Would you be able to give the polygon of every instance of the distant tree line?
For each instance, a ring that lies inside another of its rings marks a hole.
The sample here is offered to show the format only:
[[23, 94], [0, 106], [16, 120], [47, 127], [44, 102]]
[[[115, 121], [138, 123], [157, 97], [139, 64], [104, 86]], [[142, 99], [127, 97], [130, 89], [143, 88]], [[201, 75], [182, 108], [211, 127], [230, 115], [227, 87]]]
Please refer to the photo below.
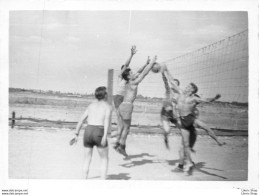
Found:
[[[80, 94], [82, 93], [63, 92], [51, 90], [37, 90], [33, 89], [15, 88], [9, 88], [9, 92], [24, 92], [42, 94], [59, 96], [76, 97], [83, 97], [81, 98], [88, 97], [93, 98], [94, 96], [94, 94], [93, 93], [87, 94], [88, 93]], [[160, 102], [164, 100], [164, 98], [144, 96], [140, 94], [138, 94], [136, 98], [137, 100], [142, 101]], [[234, 102], [227, 102], [217, 101], [212, 104], [228, 105], [243, 106], [248, 106], [248, 103], [246, 102], [238, 102], [232, 101]]]
[[83, 94], [74, 92], [75, 93], [71, 92], [63, 92], [51, 90], [40, 90], [32, 89], [16, 88], [9, 88], [9, 92], [25, 92], [39, 94], [53, 95], [62, 96], [66, 96], [83, 97], [92, 97], [95, 95], [91, 94], [86, 94], [88, 93]]

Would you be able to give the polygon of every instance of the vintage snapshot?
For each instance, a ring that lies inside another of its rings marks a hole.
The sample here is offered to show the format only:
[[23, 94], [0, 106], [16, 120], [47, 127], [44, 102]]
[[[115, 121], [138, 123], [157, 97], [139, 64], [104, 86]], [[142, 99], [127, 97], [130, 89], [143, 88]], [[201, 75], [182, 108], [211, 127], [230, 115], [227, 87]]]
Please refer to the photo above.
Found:
[[[5, 185], [1, 189], [3, 194], [10, 195], [16, 188], [6, 187], [6, 183], [46, 182], [55, 187], [55, 182], [64, 182], [64, 188], [81, 183], [94, 188], [95, 182], [106, 185], [110, 182], [155, 182], [159, 186], [179, 183], [179, 188], [187, 183], [194, 186], [199, 182], [201, 187], [209, 182], [223, 186], [230, 184], [244, 184], [251, 193], [257, 193], [255, 182], [255, 175], [258, 171], [258, 159], [251, 150], [251, 146], [258, 150], [258, 139], [255, 135], [256, 128], [251, 118], [255, 118], [251, 109], [251, 70], [256, 70], [251, 47], [251, 15], [248, 10], [236, 9], [209, 10], [155, 9], [138, 9], [133, 6], [129, 9], [97, 9], [93, 8], [71, 9], [50, 9], [45, 1], [43, 9], [9, 9], [7, 16], [8, 52], [6, 98], [6, 116], [1, 123], [6, 124], [5, 135], [6, 166]], [[30, 195], [30, 189], [27, 184], [25, 188], [17, 188], [17, 195]], [[233, 189], [244, 190], [238, 185], [234, 185]], [[258, 108], [258, 100], [253, 105]]]
[[10, 11], [9, 96], [9, 178], [18, 179], [26, 178], [33, 179], [97, 179], [120, 180], [188, 180], [211, 181], [246, 181], [248, 175], [248, 12], [186, 11], [133, 11]]

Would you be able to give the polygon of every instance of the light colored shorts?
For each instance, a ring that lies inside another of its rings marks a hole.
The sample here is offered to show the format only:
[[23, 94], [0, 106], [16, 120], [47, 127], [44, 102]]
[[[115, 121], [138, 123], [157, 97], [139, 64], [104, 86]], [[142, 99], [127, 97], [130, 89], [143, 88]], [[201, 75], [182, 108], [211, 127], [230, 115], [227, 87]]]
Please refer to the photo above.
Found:
[[133, 108], [133, 104], [128, 102], [122, 102], [124, 103], [120, 104], [119, 108], [119, 112], [122, 117], [123, 120], [131, 120], [132, 116]]
[[123, 102], [124, 96], [120, 95], [114, 95], [113, 98], [115, 108], [118, 109], [121, 103]]

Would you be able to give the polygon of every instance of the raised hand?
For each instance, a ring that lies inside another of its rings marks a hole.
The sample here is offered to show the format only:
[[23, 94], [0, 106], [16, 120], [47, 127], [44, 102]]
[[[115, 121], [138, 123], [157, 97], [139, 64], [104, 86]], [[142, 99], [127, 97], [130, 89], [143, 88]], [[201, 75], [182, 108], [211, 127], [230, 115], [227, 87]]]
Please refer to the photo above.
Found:
[[146, 64], [149, 64], [151, 60], [149, 56], [148, 57]]
[[134, 56], [132, 55], [136, 54], [137, 50], [136, 51], [136, 46], [134, 44], [131, 49], [131, 55]]
[[155, 64], [157, 59], [157, 55], [156, 57], [155, 55], [151, 62], [151, 64]]

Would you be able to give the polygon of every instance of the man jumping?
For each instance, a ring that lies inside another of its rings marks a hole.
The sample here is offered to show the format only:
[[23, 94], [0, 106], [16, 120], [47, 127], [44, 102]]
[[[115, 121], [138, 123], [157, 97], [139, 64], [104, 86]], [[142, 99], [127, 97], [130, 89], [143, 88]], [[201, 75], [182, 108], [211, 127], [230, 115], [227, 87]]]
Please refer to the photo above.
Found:
[[125, 156], [127, 156], [126, 149], [125, 151], [126, 146], [126, 142], [127, 136], [129, 132], [131, 123], [133, 108], [133, 104], [136, 98], [137, 94], [138, 86], [150, 71], [155, 64], [156, 62], [157, 57], [155, 56], [152, 61], [152, 62], [148, 64], [144, 70], [137, 78], [133, 75], [132, 71], [124, 71], [123, 76], [123, 77], [128, 79], [128, 82], [124, 99], [123, 103], [119, 106], [119, 113], [122, 119], [122, 125], [118, 135], [118, 137], [115, 150], [121, 154]]
[[[217, 95], [213, 98], [203, 99], [195, 95], [198, 91], [198, 87], [193, 83], [191, 83], [183, 90], [173, 82], [170, 82], [171, 85], [174, 90], [178, 95], [177, 102], [177, 108], [179, 112], [181, 125], [182, 145], [182, 146], [179, 152], [180, 156], [179, 168], [183, 168], [184, 165], [184, 170], [185, 171], [189, 171], [193, 166], [193, 162], [191, 158], [191, 150], [193, 147], [195, 143], [196, 139], [196, 131], [194, 127], [194, 123], [196, 118], [194, 111], [197, 105], [202, 102], [211, 102], [216, 100], [220, 98], [220, 95]], [[165, 69], [165, 71], [167, 75], [170, 79], [170, 81], [173, 80], [173, 79], [167, 69]], [[186, 159], [186, 162], [185, 167], [184, 164]]]
[[[166, 101], [163, 102], [163, 105], [161, 113], [161, 117], [163, 128], [165, 132], [164, 137], [165, 143], [167, 148], [169, 148], [167, 138], [168, 140], [167, 135], [169, 134], [170, 128], [170, 122], [174, 124], [175, 126], [179, 128], [180, 123], [179, 118], [179, 112], [177, 108], [177, 99], [179, 95], [179, 94], [175, 92], [174, 88], [170, 88], [171, 84], [170, 83], [172, 82], [179, 87], [180, 86], [180, 82], [178, 79], [174, 79], [170, 73], [165, 65], [163, 69], [167, 71], [168, 80], [164, 72], [162, 72], [162, 76], [164, 83], [166, 91]], [[225, 142], [221, 142], [217, 137], [213, 131], [207, 124], [202, 121], [198, 119], [199, 115], [199, 111], [196, 106], [192, 113], [196, 116], [195, 117], [194, 126], [201, 129], [205, 130], [212, 139], [215, 140], [218, 145], [221, 146], [225, 144]], [[196, 97], [200, 97], [196, 94], [195, 95]]]
[[[128, 84], [128, 74], [131, 70], [129, 67], [131, 61], [133, 56], [136, 54], [137, 50], [135, 45], [133, 45], [131, 49], [131, 53], [129, 58], [127, 60], [124, 65], [121, 66], [121, 71], [119, 75], [118, 76], [118, 85], [116, 94], [113, 97], [115, 111], [117, 118], [117, 123], [118, 131], [119, 133], [122, 125], [122, 120], [120, 115], [118, 109], [121, 103], [123, 102], [126, 89], [126, 85]], [[132, 74], [132, 77], [136, 79], [143, 71], [150, 61], [149, 57], [147, 63], [142, 66], [135, 74]], [[116, 142], [114, 147], [115, 149], [118, 147], [118, 143]]]

